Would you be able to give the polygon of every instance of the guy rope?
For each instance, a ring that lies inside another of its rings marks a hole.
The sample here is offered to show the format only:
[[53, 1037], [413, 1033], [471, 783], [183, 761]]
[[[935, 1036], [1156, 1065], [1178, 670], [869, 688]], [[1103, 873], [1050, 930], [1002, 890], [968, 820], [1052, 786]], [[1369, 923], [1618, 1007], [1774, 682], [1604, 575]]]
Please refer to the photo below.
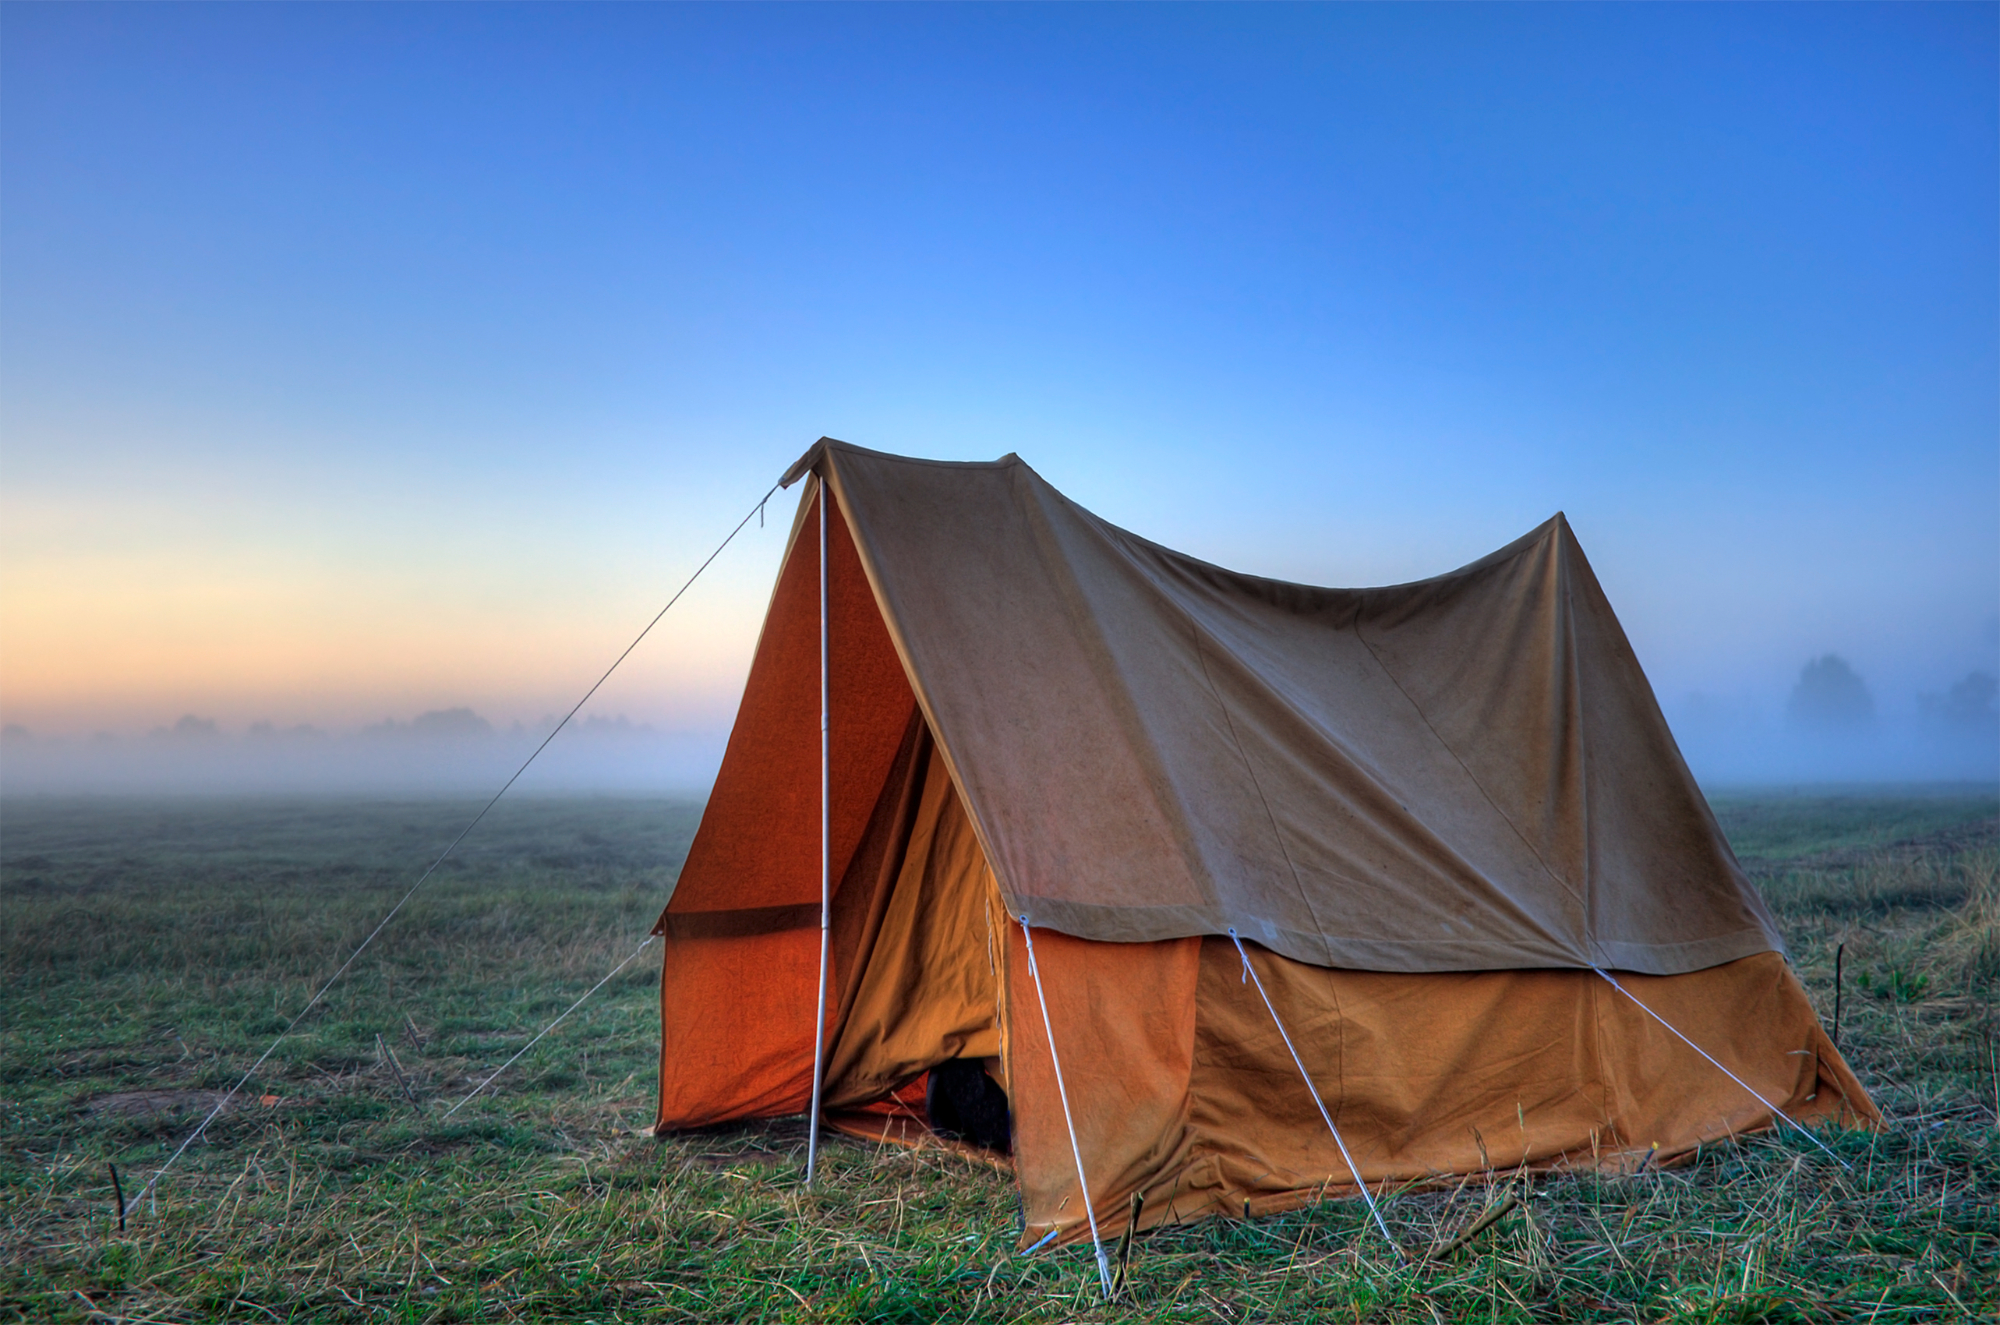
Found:
[[[642, 629], [522, 763], [412, 885], [314, 994], [235, 1083], [179, 1145], [130, 1203], [124, 1203], [125, 1208], [135, 1208], [154, 1192], [159, 1183], [187, 1149], [203, 1136], [210, 1125], [226, 1109], [273, 1053], [293, 1032], [392, 921], [471, 832], [486, 816], [493, 807], [520, 778], [554, 739], [557, 734], [562, 731], [668, 612], [750, 521], [761, 513], [765, 504], [781, 485], [775, 485], [756, 503], [666, 603]], [[611, 973], [613, 974], [638, 956], [636, 951]], [[493, 1078], [489, 1077], [474, 1093], [490, 1084]], [[640, 952], [651, 942], [650, 938], [641, 946]], [[601, 982], [589, 992], [593, 993], [605, 982]], [[545, 1036], [555, 1023], [541, 1033]], [[543, 1037], [538, 1035], [530, 1046]], [[574, 1005], [563, 1016], [574, 1010]]]

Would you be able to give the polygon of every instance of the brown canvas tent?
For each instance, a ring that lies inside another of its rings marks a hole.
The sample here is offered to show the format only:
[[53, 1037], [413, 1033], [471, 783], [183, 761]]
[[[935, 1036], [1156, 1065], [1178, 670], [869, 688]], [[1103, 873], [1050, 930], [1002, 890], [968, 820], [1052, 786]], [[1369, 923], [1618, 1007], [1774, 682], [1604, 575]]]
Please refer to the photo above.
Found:
[[[1624, 633], [1563, 517], [1456, 573], [1364, 591], [1308, 587], [1224, 571], [1113, 527], [1065, 499], [1016, 457], [967, 465], [886, 456], [823, 438], [787, 478], [810, 475], [722, 768], [665, 914], [659, 1131], [807, 1111], [814, 1096], [824, 854], [830, 886], [820, 1104], [830, 1124], [869, 1137], [922, 1137], [924, 1074], [950, 1059], [982, 1059], [1008, 1094], [1027, 1243], [1122, 1228], [1132, 1193], [1145, 1193], [1142, 1223], [1274, 1210], [1357, 1189], [1339, 1140], [1371, 1186], [1500, 1167], [1625, 1166], [1791, 1119], [1876, 1120], [1874, 1107], [1818, 1024], [1767, 910], [1741, 871], [1681, 758]], [[828, 722], [822, 823], [822, 628]]]

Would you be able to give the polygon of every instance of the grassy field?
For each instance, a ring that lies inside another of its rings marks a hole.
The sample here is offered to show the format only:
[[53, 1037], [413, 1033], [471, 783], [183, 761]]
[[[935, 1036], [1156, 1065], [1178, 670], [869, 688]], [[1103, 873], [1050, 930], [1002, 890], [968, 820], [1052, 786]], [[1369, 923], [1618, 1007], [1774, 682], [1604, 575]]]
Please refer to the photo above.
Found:
[[[1269, 1320], [1886, 1321], [2000, 1318], [1999, 824], [1990, 792], [1718, 795], [1717, 812], [1793, 939], [1795, 964], [1830, 1022], [1835, 948], [1845, 945], [1840, 1044], [1891, 1120], [1886, 1132], [1827, 1136], [1854, 1167], [1844, 1171], [1794, 1135], [1715, 1148], [1687, 1168], [1629, 1178], [1553, 1176], [1516, 1191], [1504, 1175], [1449, 1191], [1392, 1194], [1383, 1212], [1413, 1261], [1398, 1267], [1350, 1201], [1257, 1222], [1212, 1222], [1140, 1237], [1119, 1303], [1100, 1303], [1087, 1251], [1014, 1257], [1017, 1209], [1006, 1175], [955, 1157], [832, 1142], [814, 1191], [802, 1191], [803, 1126], [792, 1122], [656, 1140], [638, 1134], [649, 1119], [657, 1050], [656, 961], [637, 961], [482, 1097], [448, 1120], [449, 1107], [638, 944], [657, 913], [695, 822], [690, 805], [613, 799], [504, 802], [120, 1229], [111, 1165], [130, 1196], [464, 823], [474, 807], [450, 803], [8, 802], [0, 812], [0, 1321], [602, 1321]], [[1483, 1214], [1507, 1212], [1443, 1255]]]

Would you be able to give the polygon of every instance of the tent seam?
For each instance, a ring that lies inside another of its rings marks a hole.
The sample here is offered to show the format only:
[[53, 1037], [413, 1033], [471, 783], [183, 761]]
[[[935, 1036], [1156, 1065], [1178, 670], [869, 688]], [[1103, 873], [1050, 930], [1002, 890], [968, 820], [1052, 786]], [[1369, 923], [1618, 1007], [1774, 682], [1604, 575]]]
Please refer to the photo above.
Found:
[[1329, 967], [1335, 960], [1323, 925], [1306, 890], [1254, 768], [1244, 748], [1230, 709], [1213, 680], [1203, 642], [1203, 631], [1186, 607], [1175, 603], [1193, 636], [1196, 656], [1202, 667], [1203, 680], [1224, 718], [1234, 746], [1270, 823], [1274, 838], [1292, 876], [1295, 888], [1320, 938], [1322, 951]]
[[1570, 701], [1575, 717], [1574, 735], [1577, 795], [1581, 821], [1581, 856], [1584, 878], [1582, 892], [1571, 891], [1577, 896], [1582, 913], [1586, 948], [1594, 964], [1600, 956], [1590, 897], [1589, 881], [1593, 876], [1592, 828], [1588, 746], [1583, 734], [1583, 715], [1585, 707], [1574, 616], [1574, 598], [1569, 567], [1565, 559], [1557, 557], [1557, 574], [1561, 606], [1562, 641]]
[[[1528, 850], [1550, 879], [1575, 899], [1585, 914], [1587, 929], [1588, 906], [1584, 896], [1552, 869], [1543, 854], [1499, 805], [1456, 749], [1437, 730], [1428, 715], [1403, 685], [1400, 679], [1385, 663], [1362, 631], [1357, 614], [1354, 628], [1355, 636], [1424, 723], [1425, 727], [1451, 756], [1488, 804]], [[1584, 938], [1587, 956], [1595, 956], [1589, 953], [1590, 937], [1587, 931]]]
[[1597, 1068], [1599, 1104], [1607, 1128], [1622, 1149], [1629, 1143], [1611, 1108], [1611, 1071], [1605, 1055], [1606, 1033], [1600, 986], [1594, 981], [1587, 985], [1590, 1003], [1591, 1023], [1595, 1032], [1592, 1049]]

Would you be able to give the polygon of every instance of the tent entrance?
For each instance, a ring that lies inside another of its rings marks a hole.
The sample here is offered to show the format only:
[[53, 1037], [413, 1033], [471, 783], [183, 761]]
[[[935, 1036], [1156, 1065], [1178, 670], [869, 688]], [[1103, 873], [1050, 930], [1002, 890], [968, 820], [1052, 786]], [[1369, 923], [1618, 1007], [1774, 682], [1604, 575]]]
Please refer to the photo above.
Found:
[[853, 1134], [910, 1140], [929, 1134], [934, 1114], [951, 1127], [952, 1098], [967, 1090], [966, 1068], [946, 1069], [943, 1080], [932, 1080], [931, 1070], [952, 1060], [976, 1060], [1004, 1088], [999, 1017], [1005, 917], [992, 872], [922, 714], [914, 712], [865, 834], [834, 896], [833, 945], [840, 977], [831, 1017], [823, 1100], [829, 1122]]
[[[929, 1134], [925, 1097], [930, 1069], [955, 1060], [984, 1061], [1000, 1081], [1000, 1012], [1006, 913], [983, 851], [894, 644], [838, 502], [831, 502], [825, 541], [831, 897], [820, 1101], [829, 1122], [857, 1114], [873, 1137], [893, 1118], [890, 1136]], [[814, 481], [800, 510], [721, 770], [679, 881], [655, 931], [663, 936], [661, 1097], [656, 1129], [671, 1130], [808, 1111], [813, 1097], [822, 850], [820, 694], [821, 555], [815, 517], [828, 493]]]

